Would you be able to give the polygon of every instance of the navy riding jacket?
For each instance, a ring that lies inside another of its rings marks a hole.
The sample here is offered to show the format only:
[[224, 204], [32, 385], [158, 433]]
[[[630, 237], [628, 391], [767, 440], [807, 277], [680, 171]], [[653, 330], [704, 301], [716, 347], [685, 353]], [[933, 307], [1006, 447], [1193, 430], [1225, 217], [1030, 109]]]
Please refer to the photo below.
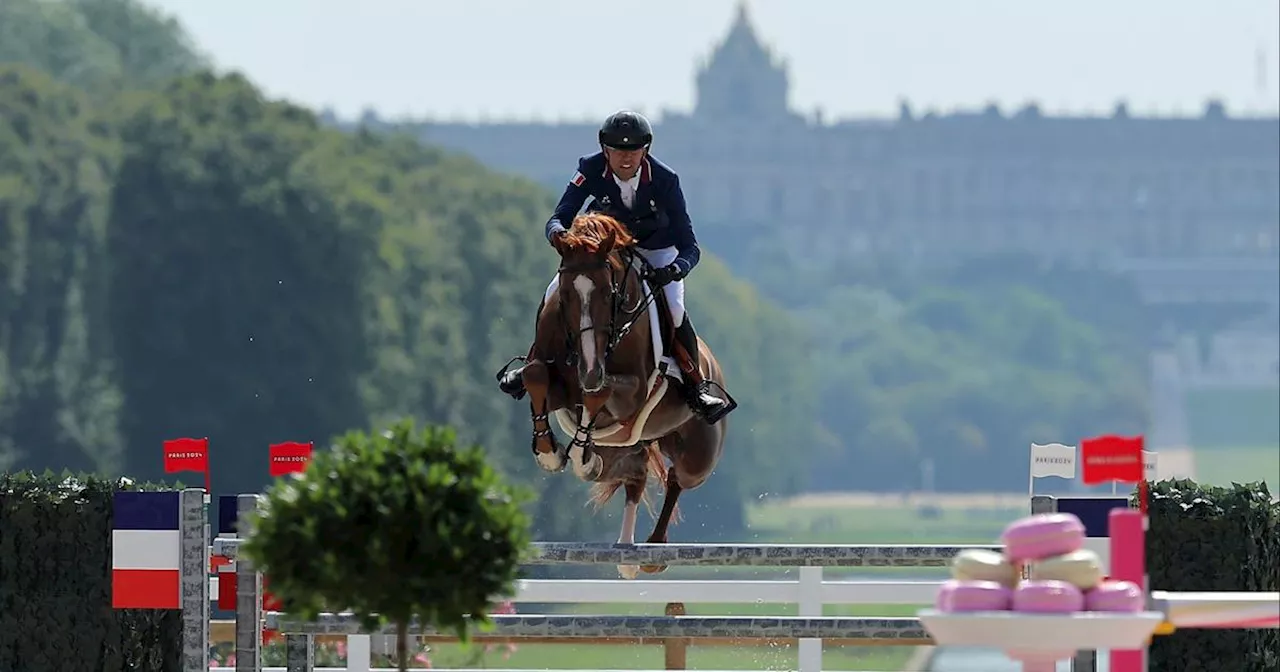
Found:
[[595, 198], [587, 210], [605, 213], [625, 224], [636, 239], [638, 246], [647, 249], [676, 248], [678, 255], [676, 262], [685, 276], [699, 263], [700, 252], [678, 176], [670, 167], [651, 156], [646, 156], [639, 170], [639, 183], [632, 208], [627, 208], [622, 200], [620, 188], [614, 178], [602, 151], [579, 159], [578, 168], [561, 197], [553, 215], [546, 225], [546, 235], [549, 241], [554, 233], [566, 228], [566, 222], [571, 223], [589, 197]]

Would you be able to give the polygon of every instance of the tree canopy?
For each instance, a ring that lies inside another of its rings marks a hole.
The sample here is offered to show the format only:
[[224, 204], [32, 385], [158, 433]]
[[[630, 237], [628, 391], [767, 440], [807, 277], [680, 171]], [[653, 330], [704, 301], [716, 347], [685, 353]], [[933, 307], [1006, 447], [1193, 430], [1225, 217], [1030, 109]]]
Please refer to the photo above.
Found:
[[[555, 255], [539, 234], [552, 197], [530, 182], [495, 174], [477, 163], [401, 136], [323, 129], [310, 111], [267, 99], [244, 77], [203, 73], [182, 77], [155, 91], [122, 95], [110, 105], [90, 108], [80, 94], [31, 69], [6, 69], [3, 107], [13, 147], [0, 181], [5, 186], [3, 229], [15, 244], [6, 244], [5, 360], [3, 413], [23, 422], [4, 424], [7, 462], [17, 467], [80, 467], [159, 477], [158, 449], [164, 438], [210, 436], [214, 487], [220, 492], [257, 490], [265, 484], [265, 446], [281, 440], [327, 440], [348, 428], [408, 415], [460, 428], [465, 440], [484, 444], [504, 472], [544, 488], [538, 525], [570, 535], [599, 523], [563, 501], [586, 497], [581, 488], [536, 471], [528, 451], [528, 410], [495, 390], [492, 373], [511, 355], [526, 350], [538, 297], [554, 269]], [[719, 515], [737, 521], [733, 508], [748, 493], [798, 486], [808, 468], [785, 443], [805, 436], [792, 419], [811, 415], [804, 350], [770, 345], [802, 342], [802, 332], [713, 260], [707, 260], [691, 301], [745, 408], [730, 440], [736, 464], [705, 488]], [[57, 225], [28, 221], [38, 215]]]

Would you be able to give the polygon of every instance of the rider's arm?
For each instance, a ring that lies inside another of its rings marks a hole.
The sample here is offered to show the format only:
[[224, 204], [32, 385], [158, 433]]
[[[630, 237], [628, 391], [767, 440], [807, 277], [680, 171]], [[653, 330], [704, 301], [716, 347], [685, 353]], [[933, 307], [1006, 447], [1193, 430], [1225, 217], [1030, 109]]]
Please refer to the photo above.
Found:
[[678, 256], [675, 262], [680, 268], [683, 275], [687, 275], [698, 263], [700, 259], [700, 250], [687, 209], [686, 202], [678, 176], [672, 180], [669, 194], [663, 201], [666, 205], [669, 224], [674, 235]]
[[584, 174], [584, 161], [580, 160], [578, 170], [567, 185], [554, 211], [553, 216], [547, 221], [545, 234], [549, 242], [558, 231], [564, 231], [581, 209], [589, 195]]

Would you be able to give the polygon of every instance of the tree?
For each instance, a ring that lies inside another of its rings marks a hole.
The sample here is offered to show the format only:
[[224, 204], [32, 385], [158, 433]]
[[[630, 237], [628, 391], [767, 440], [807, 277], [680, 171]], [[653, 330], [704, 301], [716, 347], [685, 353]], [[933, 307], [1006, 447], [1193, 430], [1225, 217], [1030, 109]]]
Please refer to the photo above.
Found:
[[112, 474], [124, 468], [116, 419], [121, 401], [112, 360], [106, 317], [107, 269], [104, 256], [111, 176], [117, 156], [117, 146], [95, 125], [90, 106], [81, 94], [26, 67], [0, 67], [0, 469], [49, 466]]
[[117, 57], [124, 82], [136, 87], [159, 88], [175, 78], [195, 73], [209, 67], [208, 59], [198, 51], [188, 33], [176, 19], [135, 0], [63, 0], [83, 18], [84, 25], [96, 36], [111, 47]]
[[311, 620], [324, 611], [351, 611], [369, 630], [391, 624], [397, 626], [400, 670], [408, 670], [408, 626], [414, 622], [454, 631], [465, 641], [471, 624], [485, 624], [496, 599], [512, 590], [521, 556], [529, 544], [528, 519], [520, 507], [524, 494], [504, 484], [477, 446], [459, 450], [453, 429], [429, 426], [418, 433], [410, 421], [402, 421], [379, 433], [348, 432], [330, 450], [317, 452], [303, 474], [280, 481], [268, 489], [260, 513], [252, 517], [243, 551], [271, 580], [271, 587], [288, 613]]
[[101, 97], [109, 96], [122, 87], [155, 88], [176, 76], [190, 74], [208, 66], [204, 57], [196, 52], [183, 28], [174, 20], [133, 0], [6, 0], [0, 3], [0, 62], [22, 63], [42, 69], [60, 80]]
[[[838, 482], [905, 488], [920, 487], [916, 476], [923, 458], [935, 462], [938, 488], [955, 490], [1004, 489], [1021, 478], [1027, 446], [1032, 442], [1069, 441], [1101, 431], [1142, 432], [1144, 388], [1141, 368], [1090, 325], [1071, 316], [1060, 302], [1026, 287], [993, 285], [967, 290], [925, 285], [900, 304], [869, 292], [861, 302], [847, 301], [861, 317], [857, 325], [841, 325], [833, 308], [825, 310], [826, 343], [817, 356], [835, 361], [823, 370], [824, 392], [831, 405], [824, 405], [823, 422], [847, 445], [844, 470], [823, 469], [840, 474]], [[837, 485], [826, 476], [820, 487]], [[833, 334], [852, 334], [842, 340]]]
[[[332, 436], [367, 419], [358, 381], [370, 365], [363, 319], [371, 299], [363, 282], [367, 260], [374, 254], [379, 196], [361, 193], [364, 183], [339, 184], [344, 172], [323, 168], [318, 158], [346, 140], [339, 134], [320, 130], [311, 114], [295, 106], [267, 101], [244, 78], [203, 75], [177, 80], [162, 92], [135, 99], [117, 128], [125, 148], [114, 186], [109, 233], [111, 327], [126, 401], [121, 422], [131, 445], [140, 447], [131, 463], [133, 473], [156, 474], [155, 450], [165, 438], [192, 435], [212, 437], [214, 486], [225, 492], [254, 492], [266, 483], [264, 455], [268, 443]], [[349, 168], [362, 166], [354, 157]]]

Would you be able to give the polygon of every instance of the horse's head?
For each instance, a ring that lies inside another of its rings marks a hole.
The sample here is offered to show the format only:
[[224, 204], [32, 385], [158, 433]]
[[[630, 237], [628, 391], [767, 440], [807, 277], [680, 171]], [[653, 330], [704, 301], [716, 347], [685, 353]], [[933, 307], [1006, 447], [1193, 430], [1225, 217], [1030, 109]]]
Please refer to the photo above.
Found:
[[634, 245], [635, 240], [621, 223], [609, 216], [598, 213], [587, 213], [577, 217], [568, 231], [556, 239], [555, 246], [561, 257], [558, 291], [562, 315], [566, 322], [575, 350], [579, 380], [584, 393], [595, 393], [603, 389], [606, 381], [606, 360], [620, 326], [619, 321], [625, 310], [623, 303], [630, 289], [631, 274], [638, 286], [639, 279], [623, 253]]

